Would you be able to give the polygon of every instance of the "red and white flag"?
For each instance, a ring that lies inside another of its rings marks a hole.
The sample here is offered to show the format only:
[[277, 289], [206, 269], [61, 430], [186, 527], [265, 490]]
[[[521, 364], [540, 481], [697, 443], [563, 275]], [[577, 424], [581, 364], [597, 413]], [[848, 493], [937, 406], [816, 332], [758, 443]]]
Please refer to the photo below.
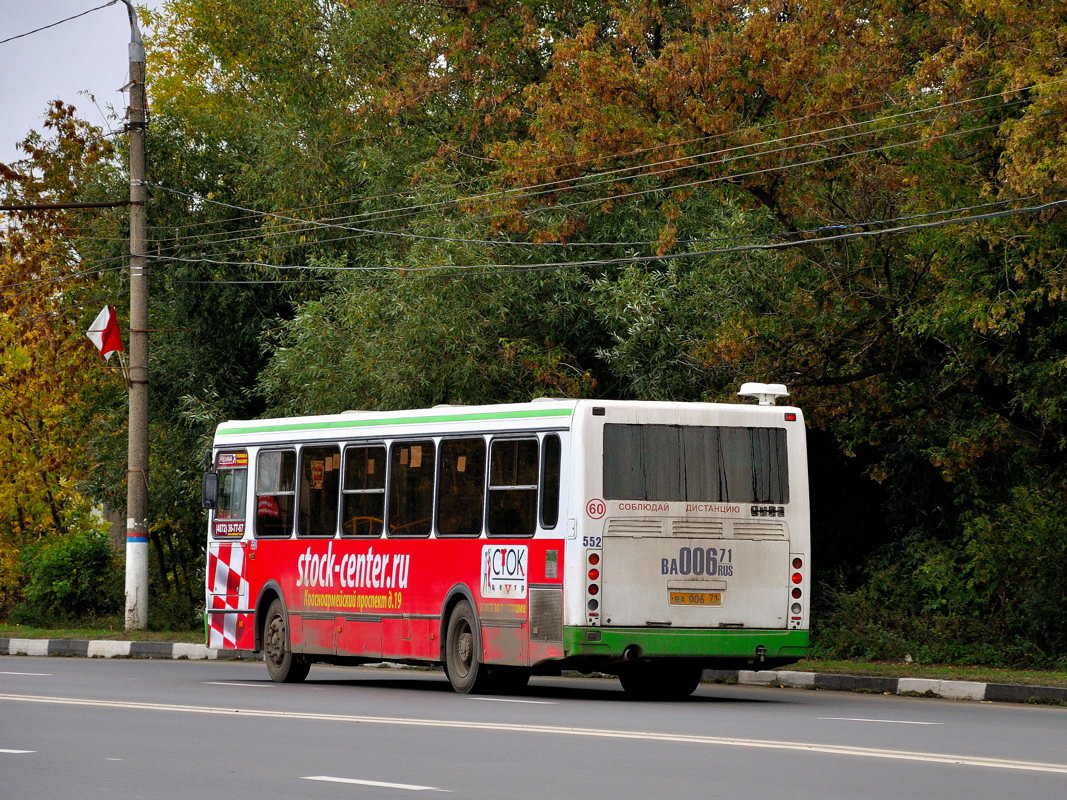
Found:
[[115, 311], [113, 306], [107, 304], [98, 315], [85, 334], [97, 348], [104, 359], [108, 360], [113, 352], [124, 350]]

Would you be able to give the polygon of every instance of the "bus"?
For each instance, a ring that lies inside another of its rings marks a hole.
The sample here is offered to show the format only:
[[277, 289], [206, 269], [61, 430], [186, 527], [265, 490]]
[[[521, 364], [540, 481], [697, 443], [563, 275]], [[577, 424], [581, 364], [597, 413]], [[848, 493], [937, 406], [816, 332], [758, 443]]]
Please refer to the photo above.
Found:
[[697, 687], [705, 669], [773, 669], [796, 661], [807, 653], [810, 598], [809, 512], [804, 421], [799, 408], [773, 405], [787, 391], [782, 384], [745, 384], [739, 392], [760, 402], [701, 403], [550, 399], [515, 404], [464, 406], [223, 422], [217, 429], [204, 480], [203, 506], [208, 509], [205, 628], [209, 648], [261, 651], [272, 681], [302, 682], [313, 662], [349, 665], [376, 662], [441, 666], [455, 691], [463, 693], [522, 690], [532, 674], [559, 674], [563, 669], [617, 674], [626, 693], [645, 698], [684, 698]]

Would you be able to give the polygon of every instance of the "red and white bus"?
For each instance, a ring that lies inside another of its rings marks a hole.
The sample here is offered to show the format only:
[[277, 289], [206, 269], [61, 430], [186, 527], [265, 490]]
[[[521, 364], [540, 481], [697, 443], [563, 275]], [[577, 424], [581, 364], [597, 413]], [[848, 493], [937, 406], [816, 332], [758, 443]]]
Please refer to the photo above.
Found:
[[772, 405], [786, 389], [779, 384], [745, 384], [743, 394], [761, 397], [760, 405], [546, 399], [522, 404], [470, 406], [225, 422], [218, 427], [204, 493], [209, 513], [206, 582], [206, 641], [211, 648], [262, 651], [273, 681], [303, 681], [312, 662], [441, 664], [457, 692], [521, 689], [531, 675], [574, 669], [615, 673], [628, 693], [656, 697], [687, 696], [697, 686], [704, 668], [775, 668], [804, 657], [808, 644], [810, 557], [805, 429], [799, 408]]

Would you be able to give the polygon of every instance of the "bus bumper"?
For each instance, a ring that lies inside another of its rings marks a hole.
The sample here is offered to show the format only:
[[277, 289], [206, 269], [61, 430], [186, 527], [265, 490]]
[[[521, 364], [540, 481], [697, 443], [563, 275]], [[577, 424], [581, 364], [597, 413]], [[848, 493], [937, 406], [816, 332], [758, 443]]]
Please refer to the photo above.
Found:
[[730, 629], [726, 630], [623, 628], [566, 626], [563, 633], [565, 657], [600, 658], [615, 660], [629, 657], [648, 658], [682, 658], [743, 665], [762, 662], [790, 663], [806, 656], [809, 645], [809, 632], [805, 630]]

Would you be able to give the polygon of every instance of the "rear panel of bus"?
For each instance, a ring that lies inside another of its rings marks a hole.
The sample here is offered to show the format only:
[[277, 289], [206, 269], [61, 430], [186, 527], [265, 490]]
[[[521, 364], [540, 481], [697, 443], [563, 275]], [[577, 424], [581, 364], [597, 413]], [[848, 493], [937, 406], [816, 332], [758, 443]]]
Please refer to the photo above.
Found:
[[797, 408], [742, 405], [602, 402], [579, 405], [573, 422], [576, 450], [582, 452], [580, 506], [573, 508], [576, 531], [570, 547], [564, 639], [568, 658], [611, 662], [632, 658], [690, 658], [710, 666], [758, 668], [789, 663], [804, 655], [808, 641], [809, 520], [805, 439], [802, 415]]

